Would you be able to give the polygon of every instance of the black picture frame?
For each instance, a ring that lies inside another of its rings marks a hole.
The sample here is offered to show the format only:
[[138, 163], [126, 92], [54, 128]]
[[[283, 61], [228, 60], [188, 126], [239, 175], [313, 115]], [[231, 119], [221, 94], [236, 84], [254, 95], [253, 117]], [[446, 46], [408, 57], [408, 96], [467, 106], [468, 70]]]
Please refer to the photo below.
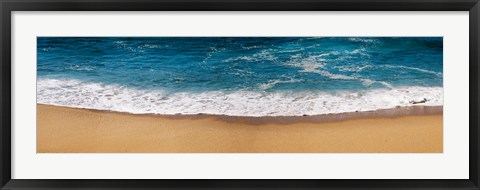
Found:
[[[480, 52], [479, 44], [479, 17], [480, 7], [479, 0], [138, 0], [10, 0], [0, 0], [1, 20], [0, 55], [1, 59], [0, 68], [0, 107], [0, 125], [0, 183], [1, 189], [153, 189], [182, 189], [205, 188], [234, 189], [272, 189], [276, 188], [289, 189], [305, 189], [309, 188], [336, 189], [368, 189], [372, 188], [389, 189], [479, 189], [479, 119], [478, 121], [480, 68], [479, 56]], [[12, 129], [11, 114], [12, 87], [11, 60], [11, 11], [469, 11], [469, 95], [470, 99], [469, 116], [469, 179], [382, 179], [360, 180], [327, 180], [323, 179], [311, 180], [221, 180], [217, 179], [199, 180], [120, 180], [84, 179], [59, 180], [27, 179], [11, 179], [11, 144], [11, 133]]]

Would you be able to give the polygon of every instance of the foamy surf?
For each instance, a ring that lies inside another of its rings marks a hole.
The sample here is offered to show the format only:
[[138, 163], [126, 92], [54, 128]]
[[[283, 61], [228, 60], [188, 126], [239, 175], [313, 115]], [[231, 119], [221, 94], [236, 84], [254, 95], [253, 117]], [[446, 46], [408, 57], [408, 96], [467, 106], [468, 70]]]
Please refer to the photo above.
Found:
[[422, 105], [427, 106], [443, 106], [443, 87], [422, 87], [418, 86], [400, 87], [389, 89], [375, 89], [355, 91], [315, 92], [275, 92], [241, 91], [225, 92], [221, 91], [195, 92], [180, 92], [170, 93], [160, 90], [146, 90], [117, 85], [87, 82], [79, 80], [67, 79], [38, 79], [37, 84], [37, 103], [89, 109], [105, 110], [138, 114], [160, 114], [164, 115], [185, 114], [204, 114], [259, 117], [264, 116], [291, 116], [314, 115], [387, 109], [402, 106]]

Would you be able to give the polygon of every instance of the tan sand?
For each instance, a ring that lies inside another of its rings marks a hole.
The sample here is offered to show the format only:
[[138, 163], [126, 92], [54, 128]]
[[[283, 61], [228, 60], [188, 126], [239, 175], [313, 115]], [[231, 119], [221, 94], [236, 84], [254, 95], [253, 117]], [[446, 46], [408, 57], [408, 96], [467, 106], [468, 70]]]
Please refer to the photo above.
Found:
[[273, 117], [265, 118], [259, 122], [248, 122], [249, 118], [232, 118], [217, 116], [180, 116], [136, 115], [132, 114], [109, 112], [44, 105], [38, 104], [37, 109], [37, 153], [122, 153], [126, 152], [147, 153], [358, 153], [363, 152], [402, 153], [407, 152], [414, 153], [443, 153], [443, 113], [417, 114], [413, 115], [385, 116], [380, 115], [360, 118], [350, 117], [343, 119], [319, 121], [309, 116], [303, 117], [290, 117], [287, 122], [274, 122], [286, 120]]

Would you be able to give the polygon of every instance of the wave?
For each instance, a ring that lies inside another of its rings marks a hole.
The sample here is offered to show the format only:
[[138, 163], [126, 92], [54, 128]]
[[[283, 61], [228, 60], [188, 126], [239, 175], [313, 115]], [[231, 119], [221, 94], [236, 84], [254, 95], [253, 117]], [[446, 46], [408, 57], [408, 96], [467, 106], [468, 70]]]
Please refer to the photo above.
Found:
[[125, 112], [136, 114], [163, 114], [167, 115], [178, 114], [207, 114], [241, 116], [289, 116], [312, 115], [385, 109], [401, 106], [424, 105], [428, 106], [443, 105], [443, 87], [404, 87], [392, 89], [375, 89], [352, 92], [337, 92], [333, 93], [307, 92], [267, 92], [245, 91], [224, 92], [220, 91], [198, 92], [181, 92], [171, 93], [161, 90], [150, 90], [136, 89], [123, 86], [88, 82], [70, 79], [38, 79], [37, 84], [37, 103], [72, 107]]

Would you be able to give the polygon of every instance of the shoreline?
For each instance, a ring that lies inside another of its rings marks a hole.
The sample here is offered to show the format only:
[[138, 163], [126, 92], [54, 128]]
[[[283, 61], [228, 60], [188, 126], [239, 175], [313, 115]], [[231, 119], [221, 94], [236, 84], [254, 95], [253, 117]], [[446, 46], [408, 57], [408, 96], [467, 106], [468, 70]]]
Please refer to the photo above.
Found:
[[165, 114], [143, 113], [141, 114], [108, 110], [73, 107], [37, 103], [37, 106], [50, 106], [63, 108], [83, 110], [91, 112], [104, 113], [112, 113], [124, 115], [133, 115], [141, 117], [158, 117], [168, 119], [198, 119], [213, 118], [224, 121], [234, 123], [263, 124], [281, 124], [304, 123], [312, 123], [333, 122], [354, 119], [381, 118], [393, 118], [416, 115], [430, 115], [443, 114], [443, 106], [429, 106], [417, 105], [383, 109], [364, 111], [351, 112], [331, 113], [314, 115], [282, 116], [245, 116], [227, 115], [207, 114], [203, 113], [193, 114], [173, 114], [169, 115]]
[[244, 117], [226, 116], [200, 115], [189, 116], [183, 115], [142, 115], [56, 106], [37, 104], [37, 153], [443, 153], [443, 112], [441, 106], [435, 107], [417, 106], [369, 112], [359, 112], [329, 115], [303, 116]]

